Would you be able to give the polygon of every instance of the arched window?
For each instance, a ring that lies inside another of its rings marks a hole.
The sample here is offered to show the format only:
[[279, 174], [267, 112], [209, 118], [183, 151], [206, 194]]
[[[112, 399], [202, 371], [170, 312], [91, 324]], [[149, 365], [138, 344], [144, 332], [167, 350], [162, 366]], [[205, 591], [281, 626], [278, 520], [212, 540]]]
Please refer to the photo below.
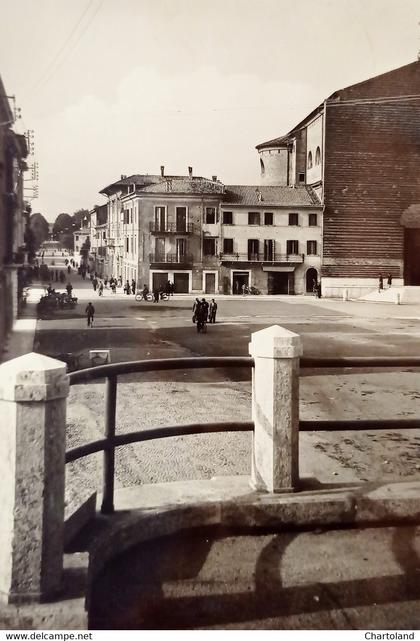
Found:
[[308, 155], [308, 169], [311, 169], [313, 167], [313, 163], [312, 152], [310, 151]]
[[262, 159], [260, 157], [260, 165], [261, 171], [261, 175], [264, 175], [265, 171], [265, 167]]
[[319, 145], [316, 149], [315, 156], [315, 165], [319, 165], [321, 162], [321, 154]]

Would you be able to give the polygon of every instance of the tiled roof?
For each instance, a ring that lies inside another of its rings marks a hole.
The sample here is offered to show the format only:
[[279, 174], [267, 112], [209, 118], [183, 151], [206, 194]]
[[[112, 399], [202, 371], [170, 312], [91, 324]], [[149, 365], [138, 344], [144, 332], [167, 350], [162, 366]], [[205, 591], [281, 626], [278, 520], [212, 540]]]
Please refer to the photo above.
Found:
[[291, 138], [287, 136], [282, 136], [262, 143], [256, 146], [257, 150], [265, 148], [270, 148], [275, 147], [286, 146], [291, 142]]
[[[158, 175], [148, 174], [135, 174], [120, 179], [102, 189], [99, 193], [107, 194], [109, 192], [117, 190], [121, 186], [134, 184], [140, 188], [159, 183], [168, 179], [174, 180], [190, 179], [186, 176], [166, 175], [163, 178], [159, 173]], [[192, 180], [204, 180], [201, 176], [194, 176]]]
[[[310, 187], [304, 186], [298, 186], [293, 188], [289, 186], [257, 186], [227, 185], [225, 189], [225, 194], [223, 200], [223, 205], [241, 205], [264, 206], [272, 205], [297, 207], [298, 206], [320, 206], [319, 200], [316, 194]], [[258, 198], [261, 193], [261, 200]]]
[[207, 179], [201, 177], [185, 178], [174, 178], [166, 177], [157, 184], [152, 184], [140, 189], [141, 192], [154, 193], [163, 193], [167, 194], [174, 193], [197, 194], [222, 194], [224, 190], [224, 185], [220, 182]]

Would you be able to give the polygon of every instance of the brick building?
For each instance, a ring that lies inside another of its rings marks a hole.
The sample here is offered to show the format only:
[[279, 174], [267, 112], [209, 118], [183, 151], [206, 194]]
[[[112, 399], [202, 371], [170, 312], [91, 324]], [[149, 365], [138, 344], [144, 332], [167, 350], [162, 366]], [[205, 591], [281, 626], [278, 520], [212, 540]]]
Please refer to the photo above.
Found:
[[324, 208], [323, 225], [322, 287], [324, 295], [339, 295], [345, 286], [355, 296], [377, 285], [379, 274], [392, 274], [395, 283], [420, 286], [420, 122], [420, 62], [414, 62], [403, 67], [335, 92], [285, 136], [258, 145], [261, 169], [261, 184], [295, 185], [307, 184], [318, 194]]

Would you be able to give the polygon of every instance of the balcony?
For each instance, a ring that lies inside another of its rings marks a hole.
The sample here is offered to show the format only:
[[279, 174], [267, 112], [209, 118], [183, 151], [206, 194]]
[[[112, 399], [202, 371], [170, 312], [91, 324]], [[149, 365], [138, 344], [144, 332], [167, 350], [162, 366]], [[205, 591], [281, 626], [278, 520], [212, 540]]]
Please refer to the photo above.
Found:
[[167, 266], [168, 265], [184, 265], [182, 266], [192, 265], [193, 261], [193, 256], [189, 254], [182, 254], [178, 253], [170, 254], [163, 255], [159, 253], [150, 253], [149, 256], [149, 260], [151, 264]]
[[170, 223], [166, 223], [166, 225], [162, 225], [158, 223], [154, 222], [150, 222], [149, 229], [152, 234], [190, 234], [194, 232], [194, 227], [193, 223], [183, 224]]
[[266, 253], [268, 254], [260, 253], [233, 253], [229, 254], [223, 253], [219, 255], [221, 262], [252, 262], [273, 264], [278, 263], [283, 263], [296, 264], [303, 263], [304, 259], [304, 254], [284, 254]]

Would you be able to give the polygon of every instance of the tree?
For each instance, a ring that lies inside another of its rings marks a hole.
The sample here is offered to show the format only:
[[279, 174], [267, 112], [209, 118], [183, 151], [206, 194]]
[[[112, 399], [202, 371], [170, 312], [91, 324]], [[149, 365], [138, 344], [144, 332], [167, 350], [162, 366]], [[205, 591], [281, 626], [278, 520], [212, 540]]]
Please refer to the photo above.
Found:
[[43, 242], [48, 239], [49, 231], [49, 225], [47, 221], [44, 216], [40, 213], [35, 213], [30, 216], [29, 221], [29, 228], [31, 232], [32, 236], [33, 247], [34, 251], [37, 251]]
[[85, 217], [89, 217], [89, 210], [87, 209], [82, 208], [74, 212], [72, 216], [72, 222], [74, 226], [74, 229], [78, 229], [82, 227], [82, 222]]

